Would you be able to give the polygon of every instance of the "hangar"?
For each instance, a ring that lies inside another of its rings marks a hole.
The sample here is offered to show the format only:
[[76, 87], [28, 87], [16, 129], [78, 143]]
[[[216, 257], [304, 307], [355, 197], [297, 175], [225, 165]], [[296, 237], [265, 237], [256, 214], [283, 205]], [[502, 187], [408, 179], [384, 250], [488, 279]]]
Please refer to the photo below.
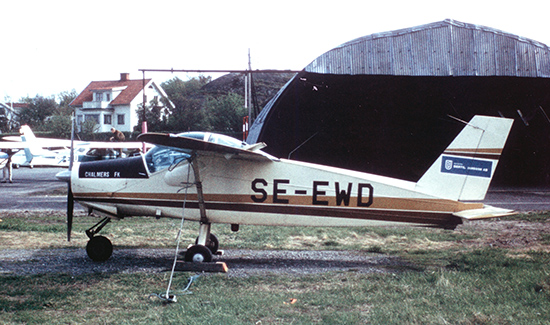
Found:
[[446, 20], [416, 27], [370, 35], [347, 42], [319, 56], [289, 81], [263, 109], [252, 125], [247, 142], [267, 142], [266, 151], [276, 156], [312, 162], [416, 181], [464, 126], [452, 117], [467, 121], [477, 114], [514, 118], [515, 122], [493, 182], [496, 186], [550, 186], [550, 50], [546, 44], [491, 28], [452, 20]]

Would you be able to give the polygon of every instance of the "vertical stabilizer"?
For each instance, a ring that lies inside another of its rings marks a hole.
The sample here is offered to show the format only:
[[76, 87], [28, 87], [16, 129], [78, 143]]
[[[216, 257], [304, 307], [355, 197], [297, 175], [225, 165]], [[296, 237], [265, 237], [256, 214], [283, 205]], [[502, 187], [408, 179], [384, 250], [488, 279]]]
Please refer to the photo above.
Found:
[[29, 147], [24, 149], [26, 160], [26, 162], [30, 164], [35, 156], [40, 155], [44, 149], [38, 145], [36, 137], [28, 125], [24, 125], [20, 127], [20, 132], [22, 141], [29, 143]]
[[29, 126], [27, 125], [22, 125], [20, 128], [20, 133], [23, 140], [23, 141], [32, 142], [36, 140], [36, 137]]
[[416, 184], [416, 190], [428, 194], [447, 199], [458, 200], [483, 200], [495, 171], [496, 167], [512, 125], [513, 119], [482, 116], [474, 116], [471, 120]]

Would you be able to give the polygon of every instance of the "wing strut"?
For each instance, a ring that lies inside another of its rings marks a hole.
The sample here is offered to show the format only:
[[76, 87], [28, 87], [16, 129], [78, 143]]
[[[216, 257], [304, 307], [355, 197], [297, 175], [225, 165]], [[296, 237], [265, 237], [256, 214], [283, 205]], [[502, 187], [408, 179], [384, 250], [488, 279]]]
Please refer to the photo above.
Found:
[[197, 161], [195, 159], [197, 156], [196, 152], [189, 160], [190, 165], [191, 165], [193, 170], [196, 183], [195, 184], [197, 191], [198, 199], [198, 203], [200, 211], [200, 222], [203, 223], [209, 223], [209, 221], [206, 215], [206, 212], [204, 199], [202, 187], [202, 184], [200, 176], [199, 168], [195, 162]]
[[200, 213], [200, 221], [199, 236], [197, 242], [198, 245], [206, 246], [207, 239], [210, 237], [210, 232], [211, 224], [207, 218], [204, 198], [201, 179], [198, 164], [197, 166], [196, 162], [197, 153], [190, 158], [189, 162], [192, 167], [194, 173], [196, 190], [197, 190], [198, 202]]

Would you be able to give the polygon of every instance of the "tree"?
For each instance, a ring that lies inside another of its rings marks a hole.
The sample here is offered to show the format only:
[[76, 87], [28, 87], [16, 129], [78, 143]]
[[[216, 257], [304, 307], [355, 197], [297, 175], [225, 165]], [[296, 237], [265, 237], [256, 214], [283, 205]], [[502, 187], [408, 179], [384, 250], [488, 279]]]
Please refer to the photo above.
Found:
[[51, 137], [58, 138], [64, 138], [66, 139], [71, 137], [71, 133], [72, 129], [71, 124], [71, 115], [53, 115], [47, 119], [45, 123], [43, 128], [50, 131]]
[[[157, 99], [152, 99], [145, 107], [145, 116], [147, 123], [147, 130], [150, 132], [155, 131], [159, 132], [163, 131], [167, 129], [167, 117], [170, 113], [166, 105], [160, 106]], [[139, 122], [137, 126], [134, 127], [134, 131], [140, 133], [142, 132], [143, 112], [143, 104], [139, 104], [137, 112]]]
[[215, 98], [211, 97], [207, 99], [206, 104], [207, 117], [212, 131], [234, 136], [242, 131], [243, 118], [247, 113], [243, 104], [245, 99], [241, 95], [234, 93], [228, 93], [230, 94], [220, 96]]
[[97, 131], [99, 130], [99, 126], [95, 120], [93, 119], [86, 119], [81, 125], [81, 133], [83, 137], [83, 139], [92, 140], [96, 140], [97, 136]]
[[70, 138], [72, 129], [71, 126], [71, 121], [72, 109], [69, 105], [78, 95], [74, 89], [71, 91], [65, 91], [58, 94], [57, 97], [59, 101], [59, 104], [57, 104], [52, 116], [47, 117], [43, 127], [41, 127], [45, 130], [50, 131], [51, 136], [57, 138]]
[[70, 91], [64, 91], [58, 94], [57, 96], [59, 104], [58, 103], [58, 108], [56, 113], [60, 115], [68, 115], [68, 116], [72, 115], [73, 109], [69, 106], [72, 101], [78, 96], [78, 94], [74, 89]]
[[26, 124], [33, 128], [37, 128], [42, 126], [45, 121], [46, 117], [53, 115], [56, 110], [58, 105], [53, 96], [49, 98], [43, 97], [39, 95], [33, 98], [23, 98], [23, 102], [30, 104], [21, 110], [20, 119], [21, 124]]
[[202, 105], [203, 100], [201, 96], [201, 88], [211, 80], [211, 77], [205, 77], [201, 76], [198, 78], [193, 78], [187, 81], [183, 81], [177, 77], [160, 84], [175, 107], [168, 119], [166, 126], [168, 131], [185, 131], [208, 130], [209, 126], [205, 110]]

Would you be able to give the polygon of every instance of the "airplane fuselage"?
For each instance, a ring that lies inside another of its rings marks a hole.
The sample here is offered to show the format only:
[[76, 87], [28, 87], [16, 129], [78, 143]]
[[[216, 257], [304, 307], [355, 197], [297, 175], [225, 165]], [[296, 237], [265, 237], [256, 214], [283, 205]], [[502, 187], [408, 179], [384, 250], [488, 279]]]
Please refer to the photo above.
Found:
[[[462, 219], [451, 214], [459, 211], [484, 207], [477, 203], [465, 203], [433, 197], [414, 190], [416, 183], [375, 175], [308, 163], [281, 159], [274, 161], [259, 162], [228, 155], [225, 159], [206, 154], [200, 156], [196, 161], [208, 222], [245, 225], [302, 226], [363, 226], [400, 224], [454, 228]], [[136, 216], [147, 216], [181, 218], [183, 214], [187, 220], [201, 221], [195, 174], [187, 160], [180, 160], [159, 171], [154, 171], [143, 156], [89, 164], [84, 162], [75, 166], [71, 179], [79, 179], [72, 186], [74, 197], [80, 204], [115, 217]]]

